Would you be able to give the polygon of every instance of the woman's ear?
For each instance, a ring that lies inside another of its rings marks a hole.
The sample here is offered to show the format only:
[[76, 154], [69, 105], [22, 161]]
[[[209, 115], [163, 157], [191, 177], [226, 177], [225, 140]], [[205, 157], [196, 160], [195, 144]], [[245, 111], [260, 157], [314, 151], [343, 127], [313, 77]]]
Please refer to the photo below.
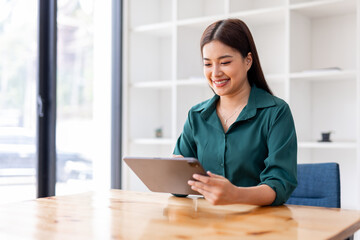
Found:
[[252, 55], [250, 51], [245, 58], [246, 63], [247, 67], [247, 71], [248, 70], [251, 68], [252, 64]]

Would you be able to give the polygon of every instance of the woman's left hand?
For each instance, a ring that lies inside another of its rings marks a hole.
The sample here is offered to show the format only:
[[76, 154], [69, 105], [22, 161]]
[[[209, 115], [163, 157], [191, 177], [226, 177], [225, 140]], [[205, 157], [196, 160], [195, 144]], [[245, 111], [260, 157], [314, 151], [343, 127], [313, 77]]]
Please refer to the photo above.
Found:
[[198, 192], [204, 196], [206, 200], [210, 202], [215, 205], [220, 205], [236, 203], [237, 199], [236, 195], [238, 188], [234, 185], [228, 180], [224, 177], [207, 171], [208, 176], [199, 175], [194, 173], [193, 178], [198, 181], [190, 180], [188, 182], [192, 189]]

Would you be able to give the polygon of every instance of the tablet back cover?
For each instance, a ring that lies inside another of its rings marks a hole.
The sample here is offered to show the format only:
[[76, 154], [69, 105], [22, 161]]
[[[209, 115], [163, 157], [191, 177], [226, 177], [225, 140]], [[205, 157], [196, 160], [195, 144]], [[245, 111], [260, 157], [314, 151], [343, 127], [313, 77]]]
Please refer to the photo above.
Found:
[[124, 157], [124, 160], [127, 164], [141, 180], [151, 191], [158, 192], [163, 192], [177, 194], [190, 194], [199, 195], [199, 193], [192, 190], [186, 181], [193, 179], [192, 176], [195, 173], [206, 175], [206, 173], [197, 159], [193, 158], [156, 158], [134, 157]]

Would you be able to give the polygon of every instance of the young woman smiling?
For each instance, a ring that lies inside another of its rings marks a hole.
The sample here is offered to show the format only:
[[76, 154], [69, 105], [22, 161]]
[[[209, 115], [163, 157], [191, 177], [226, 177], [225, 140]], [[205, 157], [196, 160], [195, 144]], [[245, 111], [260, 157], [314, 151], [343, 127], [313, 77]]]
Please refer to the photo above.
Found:
[[178, 157], [196, 157], [207, 171], [208, 176], [193, 175], [195, 181], [191, 180], [187, 183], [213, 204], [226, 204], [241, 203], [261, 205], [279, 205], [285, 203], [297, 185], [296, 171], [297, 163], [297, 142], [294, 124], [291, 112], [287, 103], [273, 95], [266, 82], [261, 67], [255, 44], [249, 29], [244, 22], [238, 19], [228, 19], [218, 21], [207, 27], [202, 36], [200, 46], [203, 59], [204, 73], [209, 85], [215, 94], [213, 98], [198, 104], [191, 108], [182, 133], [178, 139], [173, 154]]

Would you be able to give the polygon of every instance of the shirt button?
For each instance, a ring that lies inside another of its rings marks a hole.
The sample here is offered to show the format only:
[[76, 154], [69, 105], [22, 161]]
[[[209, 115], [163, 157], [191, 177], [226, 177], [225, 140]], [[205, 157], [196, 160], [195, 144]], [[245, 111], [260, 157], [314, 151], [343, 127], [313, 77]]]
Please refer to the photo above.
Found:
[[222, 167], [225, 165], [222, 163], [219, 165]]

